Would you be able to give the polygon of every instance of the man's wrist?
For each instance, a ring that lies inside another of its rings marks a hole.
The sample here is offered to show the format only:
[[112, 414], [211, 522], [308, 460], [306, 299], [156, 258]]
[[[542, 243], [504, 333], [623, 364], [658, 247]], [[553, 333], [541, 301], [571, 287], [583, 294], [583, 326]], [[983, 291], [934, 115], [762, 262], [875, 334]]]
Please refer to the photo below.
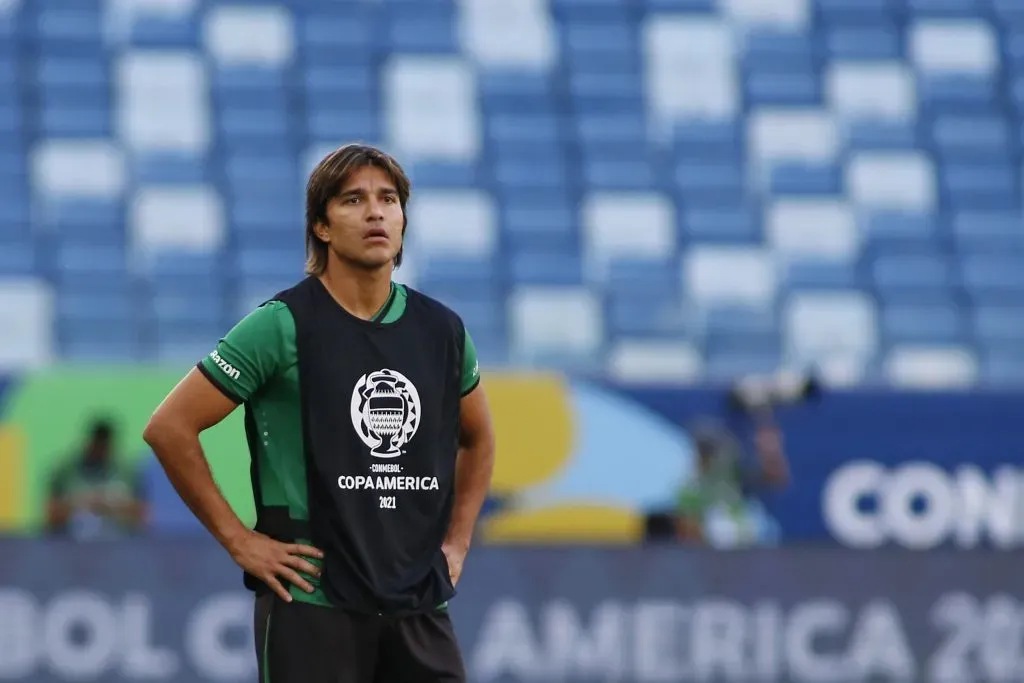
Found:
[[471, 542], [471, 535], [469, 535], [458, 533], [451, 533], [444, 539], [444, 545], [455, 549], [464, 553], [468, 552]]
[[239, 523], [236, 528], [232, 528], [221, 533], [219, 539], [221, 544], [229, 554], [233, 556], [241, 543], [251, 531], [244, 524]]

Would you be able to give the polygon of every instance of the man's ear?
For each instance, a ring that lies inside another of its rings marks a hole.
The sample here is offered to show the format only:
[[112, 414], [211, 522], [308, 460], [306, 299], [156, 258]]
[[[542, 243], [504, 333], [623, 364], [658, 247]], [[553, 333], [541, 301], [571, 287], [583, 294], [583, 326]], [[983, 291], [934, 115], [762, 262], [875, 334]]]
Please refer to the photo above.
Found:
[[330, 240], [329, 231], [326, 225], [319, 222], [314, 225], [314, 232], [316, 236], [320, 240], [325, 243], [329, 243]]

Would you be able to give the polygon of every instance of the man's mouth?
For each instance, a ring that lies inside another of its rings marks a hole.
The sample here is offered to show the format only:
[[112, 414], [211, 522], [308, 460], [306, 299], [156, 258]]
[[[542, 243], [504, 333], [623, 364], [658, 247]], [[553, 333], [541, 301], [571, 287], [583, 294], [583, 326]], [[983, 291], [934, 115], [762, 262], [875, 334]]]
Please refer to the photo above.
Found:
[[365, 239], [388, 239], [388, 235], [386, 230], [382, 228], [373, 228], [368, 231], [364, 236]]

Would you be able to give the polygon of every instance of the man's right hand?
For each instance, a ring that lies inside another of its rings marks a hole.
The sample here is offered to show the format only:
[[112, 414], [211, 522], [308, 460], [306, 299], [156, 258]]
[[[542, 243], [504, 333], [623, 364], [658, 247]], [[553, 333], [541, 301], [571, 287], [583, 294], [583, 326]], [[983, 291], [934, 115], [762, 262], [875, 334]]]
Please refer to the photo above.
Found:
[[227, 549], [235, 562], [247, 572], [265, 583], [286, 602], [292, 602], [292, 597], [280, 580], [288, 581], [310, 594], [315, 588], [298, 574], [299, 570], [311, 576], [320, 577], [321, 570], [303, 557], [309, 557], [319, 559], [323, 559], [323, 552], [316, 548], [306, 545], [282, 543], [258, 532], [250, 531]]

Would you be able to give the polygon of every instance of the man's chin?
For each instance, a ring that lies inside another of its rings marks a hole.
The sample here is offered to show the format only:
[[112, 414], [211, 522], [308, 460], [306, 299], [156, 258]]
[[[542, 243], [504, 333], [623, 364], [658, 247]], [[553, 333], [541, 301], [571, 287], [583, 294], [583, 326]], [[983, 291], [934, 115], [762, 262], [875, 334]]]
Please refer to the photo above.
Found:
[[351, 265], [356, 268], [367, 271], [376, 271], [393, 267], [393, 256], [362, 255], [348, 260]]

